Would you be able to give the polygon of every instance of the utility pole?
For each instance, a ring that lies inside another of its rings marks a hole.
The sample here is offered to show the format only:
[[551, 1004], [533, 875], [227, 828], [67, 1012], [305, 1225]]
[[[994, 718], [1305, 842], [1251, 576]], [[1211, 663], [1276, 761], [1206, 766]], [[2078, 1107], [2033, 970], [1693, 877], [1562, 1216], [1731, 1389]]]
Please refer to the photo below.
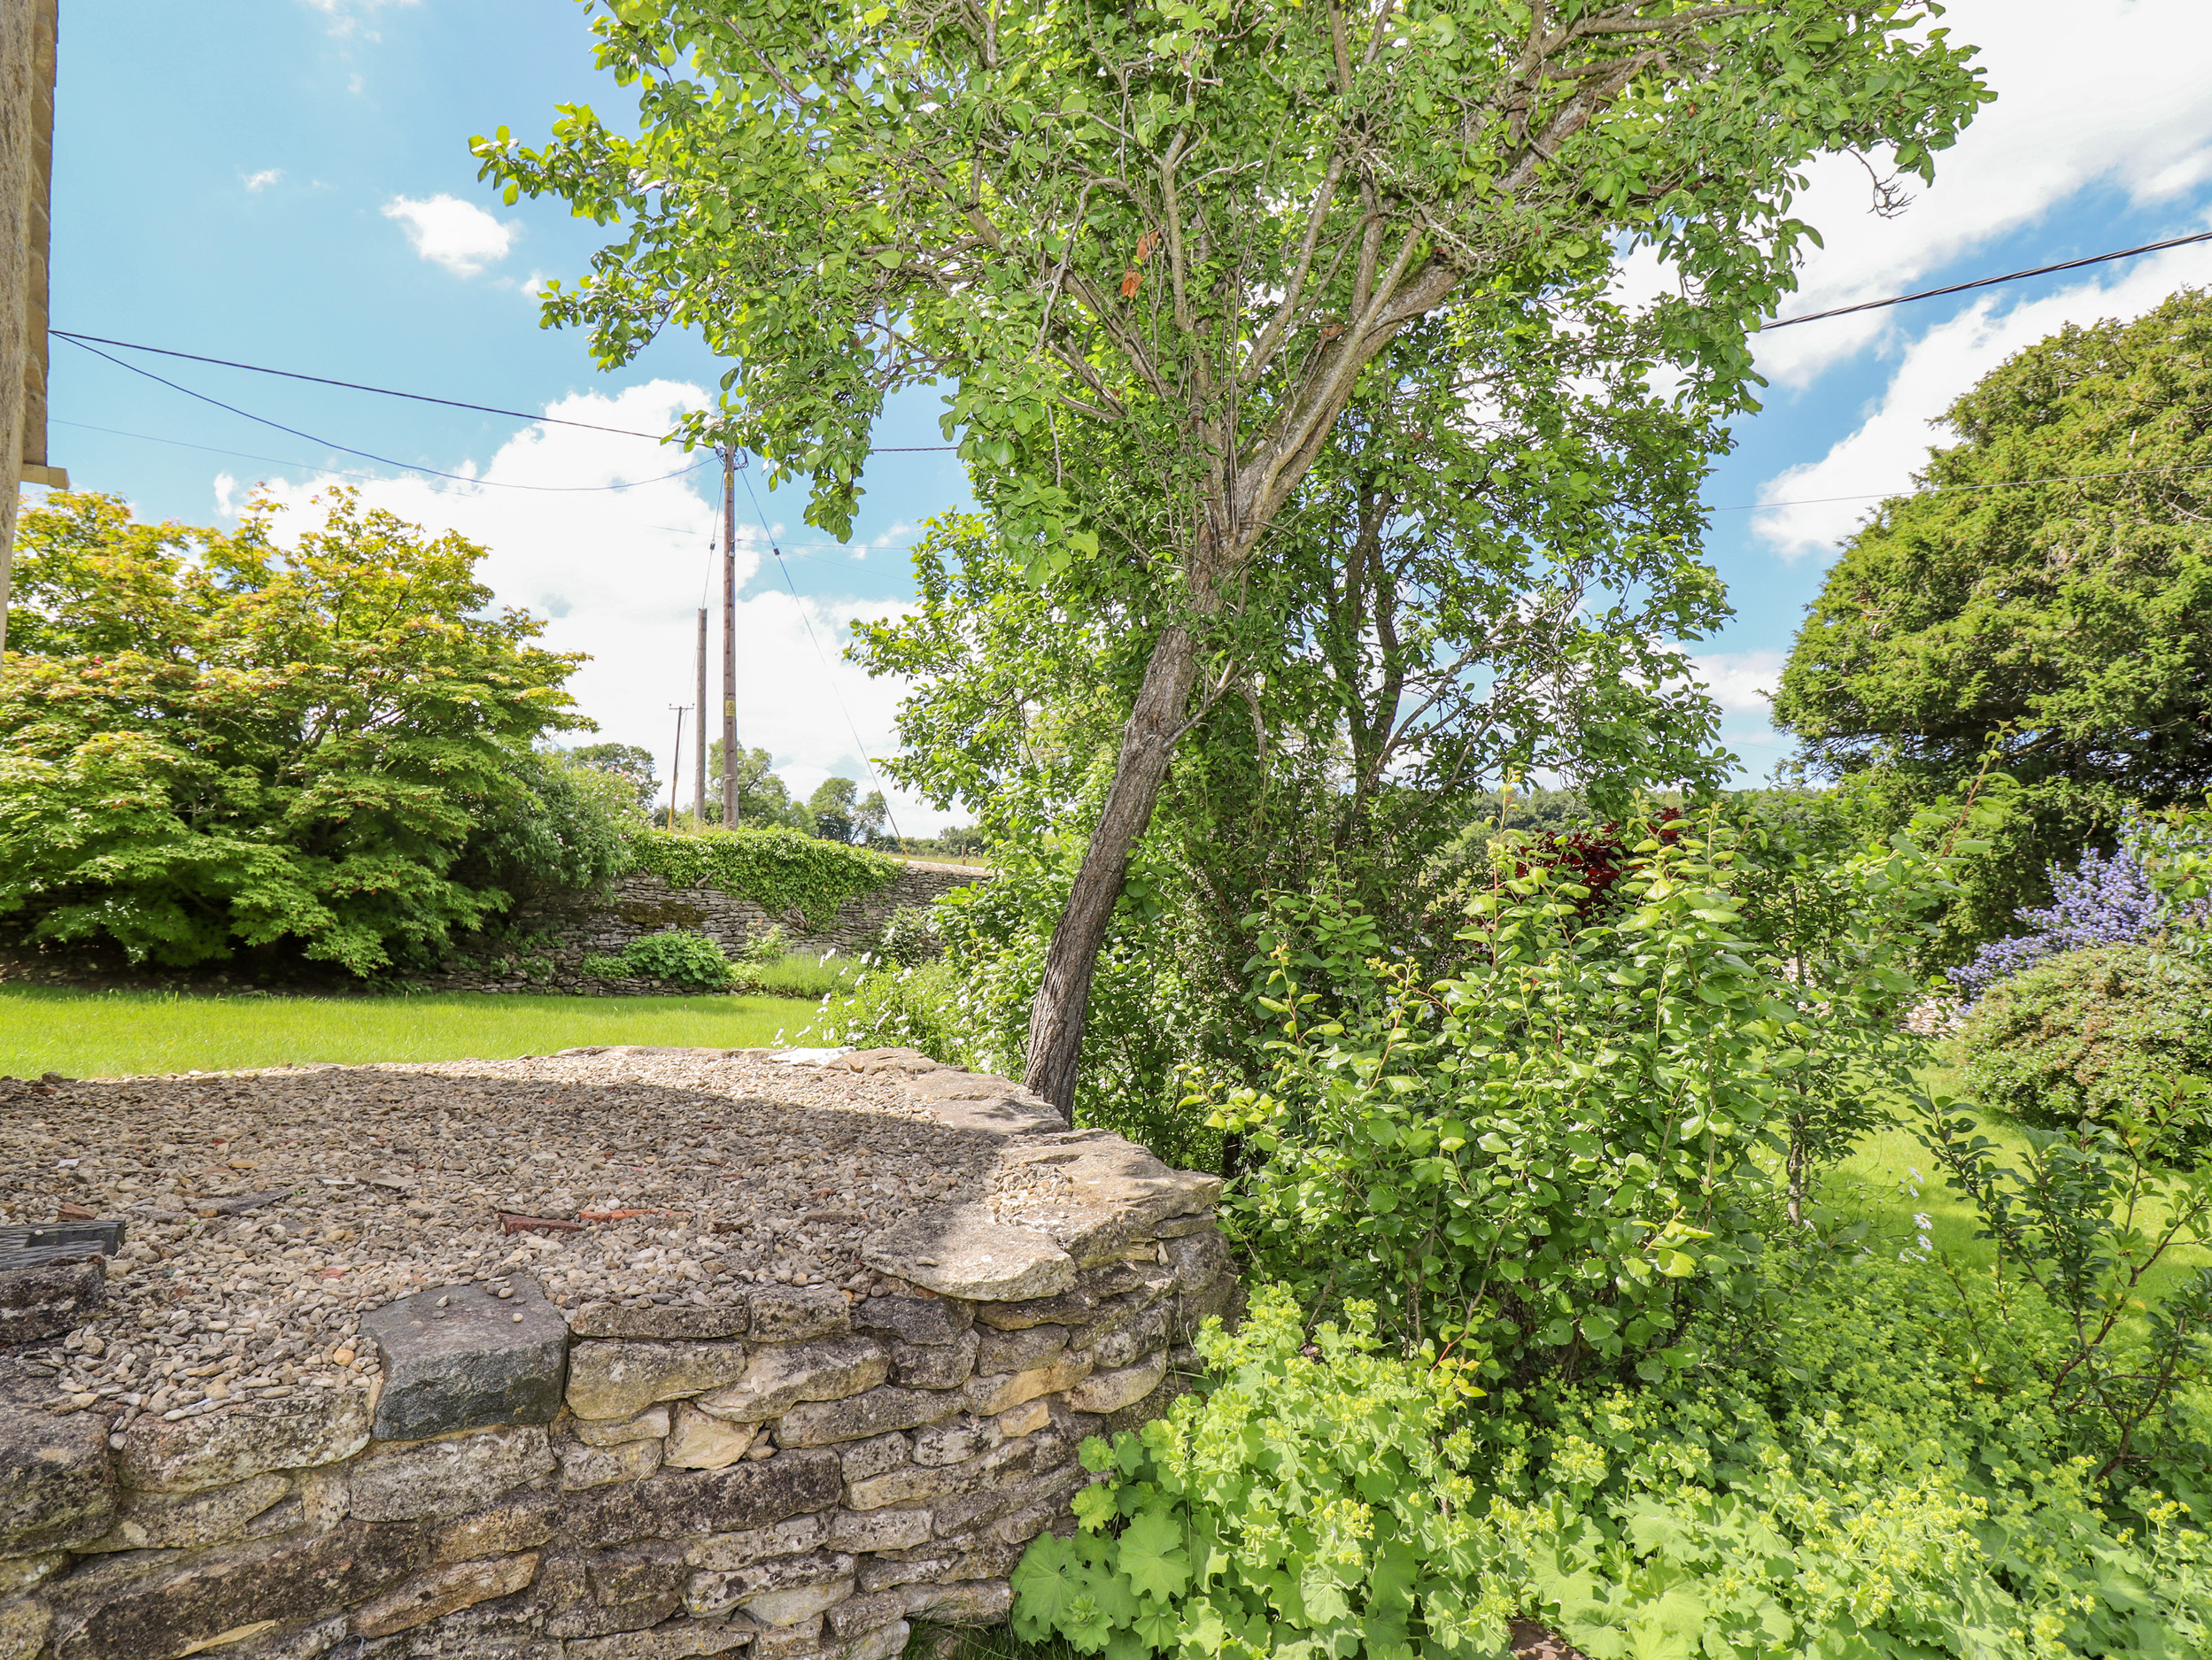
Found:
[[739, 821], [738, 753], [736, 717], [736, 661], [735, 622], [737, 578], [735, 553], [735, 475], [739, 456], [734, 445], [724, 445], [721, 452], [724, 465], [723, 637], [723, 704], [722, 738], [723, 753], [723, 819], [725, 829], [735, 830]]
[[677, 714], [674, 756], [672, 761], [669, 831], [673, 834], [676, 828], [676, 816], [681, 767], [684, 714], [692, 706], [668, 706]]
[[694, 831], [704, 830], [708, 765], [707, 702], [708, 666], [708, 606], [703, 604], [699, 609], [696, 660], [696, 708], [701, 718], [695, 725]]

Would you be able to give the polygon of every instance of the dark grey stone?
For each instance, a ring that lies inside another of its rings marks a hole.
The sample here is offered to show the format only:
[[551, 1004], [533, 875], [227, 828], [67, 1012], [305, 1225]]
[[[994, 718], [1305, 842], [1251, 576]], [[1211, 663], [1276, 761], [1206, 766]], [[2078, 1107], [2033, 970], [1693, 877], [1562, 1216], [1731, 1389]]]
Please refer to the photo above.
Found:
[[571, 1507], [563, 1517], [562, 1535], [572, 1545], [592, 1548], [645, 1539], [675, 1539], [749, 1530], [836, 1504], [842, 1488], [841, 1462], [835, 1453], [824, 1450], [785, 1450], [764, 1461], [743, 1463], [721, 1471], [674, 1472], [568, 1495]]
[[106, 1308], [107, 1292], [104, 1262], [97, 1260], [0, 1270], [0, 1346], [27, 1342], [66, 1332], [89, 1322]]
[[0, 1374], [0, 1554], [15, 1555], [78, 1546], [101, 1537], [112, 1525], [119, 1498], [111, 1475], [105, 1419], [86, 1411], [57, 1416], [45, 1409], [52, 1393], [45, 1379], [27, 1378], [9, 1364]]
[[814, 1448], [863, 1439], [940, 1421], [960, 1409], [960, 1397], [948, 1392], [929, 1389], [917, 1390], [885, 1386], [845, 1399], [792, 1406], [785, 1411], [776, 1428], [777, 1444], [786, 1448]]
[[420, 1440], [493, 1425], [551, 1423], [560, 1409], [564, 1387], [568, 1333], [567, 1323], [530, 1278], [512, 1277], [513, 1298], [505, 1301], [481, 1286], [460, 1285], [425, 1290], [364, 1315], [360, 1330], [378, 1346], [385, 1382], [372, 1430], [377, 1440]]
[[750, 1336], [759, 1342], [793, 1342], [821, 1336], [845, 1333], [852, 1329], [850, 1304], [843, 1293], [831, 1286], [798, 1288], [775, 1286], [756, 1288], [749, 1293]]
[[933, 1296], [891, 1295], [864, 1299], [852, 1309], [850, 1317], [855, 1330], [921, 1346], [954, 1344], [974, 1323], [973, 1305], [960, 1300]]

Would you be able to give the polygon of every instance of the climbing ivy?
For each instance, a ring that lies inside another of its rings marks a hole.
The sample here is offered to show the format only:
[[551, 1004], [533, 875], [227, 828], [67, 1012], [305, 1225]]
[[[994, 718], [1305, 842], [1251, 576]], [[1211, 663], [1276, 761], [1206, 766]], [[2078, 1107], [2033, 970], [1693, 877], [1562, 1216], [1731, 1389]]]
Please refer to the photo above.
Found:
[[892, 881], [899, 869], [894, 861], [869, 851], [786, 830], [742, 829], [688, 836], [643, 832], [630, 839], [630, 869], [659, 876], [672, 887], [689, 888], [703, 884], [757, 903], [775, 916], [797, 909], [813, 928], [828, 926], [846, 901], [878, 892]]

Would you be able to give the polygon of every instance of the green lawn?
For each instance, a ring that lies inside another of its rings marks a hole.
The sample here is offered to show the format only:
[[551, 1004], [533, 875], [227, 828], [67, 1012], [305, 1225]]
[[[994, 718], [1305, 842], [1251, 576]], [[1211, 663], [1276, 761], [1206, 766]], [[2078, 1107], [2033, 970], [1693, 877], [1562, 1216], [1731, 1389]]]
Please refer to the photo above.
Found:
[[76, 1077], [194, 1070], [208, 1071], [302, 1062], [360, 1062], [506, 1058], [590, 1045], [633, 1044], [740, 1047], [797, 1041], [815, 1013], [809, 1004], [785, 997], [735, 996], [584, 998], [551, 995], [448, 994], [344, 998], [90, 992], [0, 985], [0, 1074], [35, 1077], [49, 1070]]

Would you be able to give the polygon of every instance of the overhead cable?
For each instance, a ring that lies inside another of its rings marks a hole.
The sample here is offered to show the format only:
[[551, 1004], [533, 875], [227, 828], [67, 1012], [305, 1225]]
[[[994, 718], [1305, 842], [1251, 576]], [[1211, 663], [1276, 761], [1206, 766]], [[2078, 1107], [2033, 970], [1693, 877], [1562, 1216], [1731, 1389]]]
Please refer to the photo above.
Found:
[[2035, 276], [2067, 271], [2193, 243], [2212, 241], [2212, 231], [2204, 231], [2131, 248], [1885, 298], [1851, 305], [1773, 321], [1763, 325], [1760, 332], [1978, 289]]

